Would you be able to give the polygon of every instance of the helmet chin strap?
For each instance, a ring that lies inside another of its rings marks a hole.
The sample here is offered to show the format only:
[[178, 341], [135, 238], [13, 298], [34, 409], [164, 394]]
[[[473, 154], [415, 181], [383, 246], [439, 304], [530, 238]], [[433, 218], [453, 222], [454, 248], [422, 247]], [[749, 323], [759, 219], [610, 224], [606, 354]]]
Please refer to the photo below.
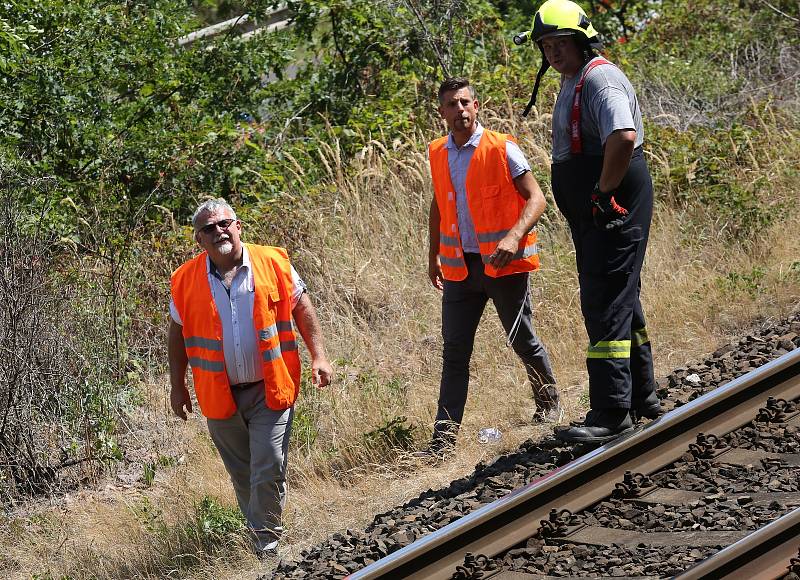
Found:
[[523, 117], [527, 117], [535, 103], [540, 83], [543, 76], [550, 66], [549, 62], [542, 53], [542, 63], [536, 77], [535, 84], [529, 101], [522, 114]]

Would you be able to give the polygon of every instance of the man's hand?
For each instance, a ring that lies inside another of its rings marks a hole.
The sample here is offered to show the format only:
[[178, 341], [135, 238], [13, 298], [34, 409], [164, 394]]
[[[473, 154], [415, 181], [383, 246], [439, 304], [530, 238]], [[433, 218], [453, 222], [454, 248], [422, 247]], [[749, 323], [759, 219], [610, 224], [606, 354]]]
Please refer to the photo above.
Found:
[[512, 233], [509, 233], [499, 242], [494, 251], [489, 257], [489, 264], [497, 269], [501, 269], [510, 263], [518, 250], [519, 242], [519, 238]]
[[591, 195], [592, 213], [595, 226], [602, 231], [611, 231], [620, 227], [624, 224], [625, 219], [628, 215], [628, 210], [618, 204], [615, 199], [612, 192], [604, 193], [600, 191], [597, 183]]
[[170, 405], [175, 415], [185, 421], [187, 420], [186, 412], [192, 413], [192, 405], [190, 395], [187, 387], [181, 388], [172, 388], [170, 394]]
[[332, 367], [326, 358], [321, 359], [316, 359], [312, 360], [312, 384], [320, 388], [324, 388], [330, 384], [333, 372]]
[[429, 278], [433, 286], [438, 290], [443, 291], [443, 277], [441, 269], [441, 264], [438, 255], [429, 258], [429, 268], [428, 272]]

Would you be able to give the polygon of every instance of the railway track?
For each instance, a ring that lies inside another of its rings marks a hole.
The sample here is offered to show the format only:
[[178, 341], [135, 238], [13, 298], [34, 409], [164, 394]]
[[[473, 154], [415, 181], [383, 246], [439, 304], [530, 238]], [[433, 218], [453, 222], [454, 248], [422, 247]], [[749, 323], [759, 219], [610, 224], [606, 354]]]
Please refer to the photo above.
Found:
[[476, 468], [475, 473], [443, 490], [431, 491], [401, 507], [378, 516], [366, 530], [348, 530], [305, 552], [300, 563], [280, 563], [274, 578], [480, 578], [513, 579], [602, 576], [657, 578], [686, 574], [685, 578], [724, 577], [726, 569], [767, 570], [766, 565], [778, 566], [773, 578], [782, 576], [793, 557], [796, 572], [800, 572], [798, 523], [800, 500], [800, 414], [796, 402], [800, 395], [800, 316], [721, 348], [704, 362], [672, 373], [658, 391], [674, 410], [644, 427], [599, 449], [566, 448], [553, 440], [527, 443], [518, 451]]
[[[617, 576], [627, 560], [640, 577], [660, 577], [680, 572], [679, 562], [648, 566], [633, 553], [638, 547], [643, 556], [653, 558], [653, 548], [692, 554], [698, 562], [720, 547], [733, 546], [746, 537], [758, 521], [783, 515], [789, 505], [800, 506], [800, 489], [782, 493], [778, 489], [755, 494], [747, 488], [737, 491], [738, 468], [797, 479], [800, 466], [800, 453], [775, 453], [751, 447], [759, 431], [777, 426], [778, 431], [800, 434], [800, 406], [793, 401], [800, 398], [800, 350], [793, 351], [675, 410], [635, 432], [588, 453], [565, 466], [349, 576], [354, 580], [381, 578], [433, 578], [540, 577], [555, 568], [559, 575], [579, 571], [573, 547], [585, 547], [582, 560], [590, 560], [599, 547]], [[736, 478], [731, 483], [721, 476], [699, 488], [691, 483], [698, 477], [677, 477], [677, 470], [711, 472], [721, 466]], [[631, 520], [647, 521], [646, 511], [653, 508], [664, 518], [677, 520], [679, 527], [652, 525], [646, 530]], [[696, 517], [685, 519], [670, 509], [689, 506]], [[728, 514], [721, 523], [701, 518], [707, 513]], [[800, 533], [791, 538], [794, 544], [789, 557], [797, 556]], [[790, 558], [785, 558], [781, 569], [787, 572]], [[557, 562], [559, 552], [564, 552], [563, 564]], [[741, 432], [748, 424], [753, 424], [748, 433]], [[465, 554], [481, 554], [479, 560]]]

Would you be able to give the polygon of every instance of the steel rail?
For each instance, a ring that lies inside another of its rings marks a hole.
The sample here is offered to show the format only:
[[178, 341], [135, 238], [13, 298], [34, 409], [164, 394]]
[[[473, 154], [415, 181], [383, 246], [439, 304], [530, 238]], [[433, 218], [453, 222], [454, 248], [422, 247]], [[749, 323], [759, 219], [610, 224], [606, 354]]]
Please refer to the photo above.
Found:
[[744, 578], [775, 579], [787, 574], [791, 559], [797, 556], [800, 545], [800, 507], [764, 527], [755, 531], [739, 541], [727, 547], [675, 577], [676, 580], [695, 580], [708, 578], [733, 580]]
[[792, 399], [800, 397], [800, 349], [796, 349], [666, 414], [641, 429], [625, 435], [526, 485], [348, 576], [350, 580], [369, 580], [378, 578], [449, 579], [456, 566], [462, 564], [466, 552], [479, 553], [492, 557], [532, 536], [552, 508], [567, 509], [576, 513], [609, 496], [626, 471], [650, 474], [677, 460], [695, 440], [698, 433], [724, 434], [743, 426], [751, 420], [769, 397]]

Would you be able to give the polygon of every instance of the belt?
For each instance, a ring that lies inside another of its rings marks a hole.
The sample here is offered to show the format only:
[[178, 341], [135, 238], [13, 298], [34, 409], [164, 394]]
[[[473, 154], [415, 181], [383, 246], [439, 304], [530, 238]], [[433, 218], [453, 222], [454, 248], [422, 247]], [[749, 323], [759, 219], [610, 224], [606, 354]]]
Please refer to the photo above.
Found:
[[263, 383], [263, 379], [258, 381], [234, 384], [230, 385], [231, 390], [236, 390], [240, 391], [249, 389], [255, 386]]

